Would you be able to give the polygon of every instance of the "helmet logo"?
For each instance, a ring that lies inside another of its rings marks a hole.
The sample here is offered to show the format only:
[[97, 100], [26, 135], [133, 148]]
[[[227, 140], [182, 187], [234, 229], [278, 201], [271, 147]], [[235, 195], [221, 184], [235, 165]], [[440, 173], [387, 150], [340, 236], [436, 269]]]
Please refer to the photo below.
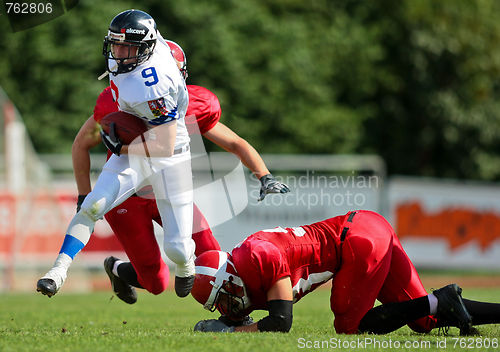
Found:
[[127, 30], [126, 28], [126, 33], [135, 34], [140, 34], [144, 35], [146, 32], [145, 30], [141, 29], [128, 28]]
[[140, 34], [146, 34], [145, 38], [151, 39], [155, 39], [157, 38], [155, 25], [153, 21], [149, 20], [142, 20], [138, 22], [143, 25], [143, 26], [147, 28], [147, 34], [143, 29], [143, 33]]

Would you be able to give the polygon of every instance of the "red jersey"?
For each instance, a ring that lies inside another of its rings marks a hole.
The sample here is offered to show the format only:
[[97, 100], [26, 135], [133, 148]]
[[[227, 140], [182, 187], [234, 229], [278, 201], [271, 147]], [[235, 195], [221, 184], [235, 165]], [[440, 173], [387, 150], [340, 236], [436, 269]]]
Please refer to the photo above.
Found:
[[94, 120], [99, 123], [102, 118], [107, 115], [111, 113], [119, 110], [116, 103], [113, 98], [110, 85], [102, 91], [97, 99], [96, 104], [94, 108], [93, 115]]
[[291, 228], [283, 228], [279, 227], [254, 233], [234, 248], [231, 254], [236, 271], [245, 284], [246, 289], [252, 305], [251, 309], [266, 309], [267, 293], [277, 280], [290, 275], [292, 281], [294, 304], [305, 295], [332, 278], [340, 263], [339, 249], [341, 232], [349, 214], [346, 214], [308, 225]]
[[[189, 96], [189, 103], [186, 114], [186, 124], [189, 134], [203, 134], [207, 132], [215, 126], [219, 120], [221, 115], [221, 108], [217, 96], [209, 90], [203, 87], [194, 85], [187, 85]], [[94, 109], [94, 120], [98, 122], [105, 116], [110, 113], [118, 111], [118, 107], [112, 96], [111, 88], [108, 86], [102, 91], [97, 100]]]

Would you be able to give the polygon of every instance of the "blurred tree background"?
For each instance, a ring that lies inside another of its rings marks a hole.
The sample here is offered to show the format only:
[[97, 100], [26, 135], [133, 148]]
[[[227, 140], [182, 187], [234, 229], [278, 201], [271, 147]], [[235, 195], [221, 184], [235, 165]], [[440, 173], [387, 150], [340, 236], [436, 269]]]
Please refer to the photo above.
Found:
[[3, 15], [0, 24], [0, 84], [21, 112], [37, 151], [45, 153], [70, 153], [72, 141], [79, 128], [92, 112], [96, 98], [109, 81], [96, 81], [104, 69], [102, 41], [110, 21], [120, 11], [135, 7], [150, 13], [155, 19], [162, 35], [179, 43], [188, 55], [189, 83], [204, 86], [218, 94], [223, 110], [222, 120], [263, 153], [377, 153], [386, 160], [390, 174], [399, 174], [491, 180], [500, 180], [500, 2], [493, 0], [379, 0], [375, 1], [333, 0], [226, 0], [130, 1], [113, 1], [81, 0], [78, 6], [65, 15], [50, 22], [25, 31], [13, 33]]

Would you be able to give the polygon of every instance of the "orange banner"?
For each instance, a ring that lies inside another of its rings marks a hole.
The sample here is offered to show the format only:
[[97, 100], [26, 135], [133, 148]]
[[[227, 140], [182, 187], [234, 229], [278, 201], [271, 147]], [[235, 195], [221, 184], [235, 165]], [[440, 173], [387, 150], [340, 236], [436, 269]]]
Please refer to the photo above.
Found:
[[464, 207], [448, 207], [434, 213], [426, 212], [418, 200], [397, 205], [396, 210], [396, 231], [398, 236], [402, 238], [406, 236], [429, 238], [442, 238], [447, 240], [452, 250], [470, 242], [476, 241], [484, 252], [495, 241], [500, 239], [500, 213], [492, 211], [481, 210]]

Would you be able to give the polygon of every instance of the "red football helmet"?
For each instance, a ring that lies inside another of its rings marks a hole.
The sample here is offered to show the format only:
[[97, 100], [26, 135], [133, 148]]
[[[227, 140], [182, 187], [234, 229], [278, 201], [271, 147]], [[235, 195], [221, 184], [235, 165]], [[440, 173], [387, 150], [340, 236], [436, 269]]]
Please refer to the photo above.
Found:
[[235, 318], [239, 318], [245, 315], [245, 311], [250, 307], [250, 301], [246, 293], [244, 283], [238, 275], [232, 262], [230, 254], [222, 251], [211, 250], [201, 254], [195, 261], [195, 281], [191, 292], [192, 296], [208, 310], [213, 312], [216, 308], [223, 315]]
[[179, 68], [185, 80], [188, 76], [187, 69], [187, 59], [185, 54], [183, 50], [178, 44], [174, 42], [169, 40], [165, 40], [168, 45], [170, 48], [172, 55], [177, 62], [178, 62]]

